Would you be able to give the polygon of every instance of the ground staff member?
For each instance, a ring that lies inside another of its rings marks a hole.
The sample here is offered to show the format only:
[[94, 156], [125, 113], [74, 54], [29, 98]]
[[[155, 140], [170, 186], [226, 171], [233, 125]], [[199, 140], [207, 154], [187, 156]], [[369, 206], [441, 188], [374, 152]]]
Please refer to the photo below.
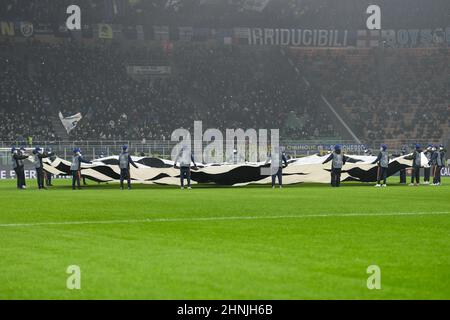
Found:
[[183, 147], [175, 160], [174, 164], [174, 168], [176, 168], [176, 165], [179, 159], [180, 167], [180, 181], [181, 189], [184, 189], [184, 180], [186, 177], [188, 185], [188, 189], [191, 189], [190, 183], [191, 181], [191, 175], [190, 168], [191, 160], [194, 165], [195, 169], [197, 169], [197, 165], [196, 164], [192, 153], [190, 153], [187, 147]]
[[33, 151], [34, 157], [34, 161], [36, 172], [37, 182], [39, 190], [40, 189], [46, 189], [45, 185], [44, 184], [44, 172], [42, 159], [49, 157], [53, 154], [50, 153], [50, 154], [46, 152], [41, 148], [40, 147], [36, 147]]
[[[53, 186], [52, 183], [52, 174], [50, 172], [46, 171], [44, 171], [46, 184], [47, 188], [49, 186]], [[46, 148], [45, 152], [46, 151], [48, 154], [52, 154], [50, 156], [50, 160], [53, 161], [57, 158], [56, 157], [54, 153], [52, 152], [52, 148]]]
[[276, 159], [271, 155], [267, 158], [266, 163], [270, 161], [278, 161], [278, 168], [272, 165], [271, 166], [272, 175], [271, 176], [272, 188], [275, 188], [275, 184], [276, 178], [278, 178], [279, 188], [282, 188], [282, 177], [283, 161], [286, 168], [288, 165], [286, 156], [284, 152], [282, 152], [275, 150], [276, 151], [273, 151], [278, 153], [278, 159]]
[[[429, 184], [430, 182], [431, 169], [428, 165], [428, 167], [424, 167], [424, 184]], [[433, 154], [433, 145], [431, 144], [429, 144], [424, 152], [424, 154], [429, 162], [430, 162], [432, 154]]]
[[[372, 164], [374, 164], [378, 163], [377, 180], [377, 184], [374, 186], [378, 187], [382, 187], [380, 186], [386, 187], [386, 183], [388, 170], [389, 160], [389, 156], [387, 151], [387, 147], [384, 143], [380, 148], [380, 151], [376, 159]], [[381, 185], [381, 179], [383, 179], [383, 185]]]
[[81, 189], [80, 182], [80, 178], [81, 172], [80, 174], [81, 163], [87, 163], [91, 164], [91, 162], [84, 159], [81, 155], [81, 151], [79, 148], [75, 148], [73, 151], [72, 164], [71, 163], [72, 182], [72, 189], [75, 190], [75, 185], [77, 185], [78, 189]]
[[24, 168], [24, 165], [23, 160], [27, 159], [29, 155], [25, 153], [25, 149], [23, 147], [19, 150], [14, 147], [11, 150], [12, 164], [17, 180], [17, 188], [20, 189], [25, 189], [26, 187]]
[[421, 158], [421, 153], [422, 151], [419, 144], [415, 144], [415, 149], [413, 153], [411, 158], [412, 160], [412, 168], [411, 181], [410, 186], [418, 186], [420, 182], [420, 178]]
[[431, 185], [437, 186], [441, 184], [441, 172], [443, 167], [445, 167], [445, 158], [446, 150], [442, 144], [434, 151], [434, 152], [430, 161], [433, 165], [433, 184]]
[[341, 151], [341, 146], [339, 145], [335, 145], [334, 150], [329, 156], [323, 163], [324, 164], [330, 161], [332, 161], [331, 173], [331, 186], [334, 187], [340, 187], [341, 172], [342, 170], [343, 165], [345, 165], [347, 158]]
[[134, 162], [128, 152], [128, 148], [127, 146], [123, 146], [122, 148], [122, 152], [119, 156], [120, 179], [120, 187], [123, 191], [123, 183], [124, 179], [127, 179], [127, 183], [129, 191], [131, 188], [130, 168], [130, 164], [134, 166], [135, 168], [139, 168], [138, 167]]

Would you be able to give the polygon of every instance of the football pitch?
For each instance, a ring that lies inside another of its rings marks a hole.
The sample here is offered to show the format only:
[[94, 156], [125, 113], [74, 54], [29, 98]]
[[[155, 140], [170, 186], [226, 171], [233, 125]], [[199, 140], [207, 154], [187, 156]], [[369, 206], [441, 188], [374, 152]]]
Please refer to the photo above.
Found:
[[[443, 179], [443, 187], [428, 186], [412, 187], [397, 184], [398, 177], [394, 177], [387, 188], [374, 188], [372, 184], [344, 183], [340, 189], [320, 184], [304, 184], [275, 189], [266, 186], [232, 187], [194, 186], [192, 190], [181, 190], [177, 187], [133, 185], [133, 190], [119, 190], [117, 184], [98, 184], [90, 181], [83, 190], [71, 191], [70, 180], [55, 180], [55, 186], [47, 190], [37, 190], [35, 181], [27, 181], [28, 190], [16, 190], [14, 181], [0, 181], [0, 299], [450, 299], [450, 179]], [[381, 289], [369, 290], [367, 268], [372, 265], [379, 266]], [[71, 274], [67, 273], [68, 266], [80, 267], [80, 289], [68, 289], [66, 283]]]

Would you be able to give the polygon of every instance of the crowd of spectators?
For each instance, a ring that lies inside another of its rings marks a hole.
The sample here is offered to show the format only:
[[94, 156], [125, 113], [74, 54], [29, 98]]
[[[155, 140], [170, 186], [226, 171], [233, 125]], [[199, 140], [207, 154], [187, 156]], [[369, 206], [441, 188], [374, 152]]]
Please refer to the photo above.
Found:
[[[4, 45], [1, 55], [0, 71], [3, 76], [0, 81], [1, 89], [0, 100], [2, 116], [0, 122], [2, 140], [15, 140], [21, 137], [33, 136], [35, 140], [52, 140], [66, 138], [81, 140], [143, 140], [168, 140], [173, 130], [182, 127], [191, 130], [195, 120], [201, 120], [205, 129], [211, 127], [223, 130], [227, 128], [281, 129], [282, 137], [288, 139], [305, 139], [334, 136], [333, 126], [327, 116], [317, 108], [317, 96], [305, 87], [278, 48], [257, 49], [250, 47], [202, 44], [177, 44], [163, 63], [172, 66], [172, 75], [168, 77], [151, 77], [147, 79], [134, 79], [127, 74], [127, 64], [134, 60], [143, 61], [142, 49], [127, 50], [119, 45], [82, 45], [78, 43], [53, 44], [31, 43], [26, 44], [10, 43]], [[83, 118], [68, 137], [58, 136], [55, 126], [60, 125], [51, 119], [57, 117], [59, 110], [65, 117], [80, 112]], [[154, 48], [155, 54], [160, 57], [161, 48]]]
[[[395, 139], [426, 139], [436, 141], [446, 134], [450, 125], [450, 58], [446, 49], [427, 49], [329, 50], [297, 50], [294, 54], [301, 73], [313, 84], [311, 88], [307, 87], [277, 48], [258, 48], [242, 46], [187, 43], [175, 45], [160, 63], [172, 67], [172, 76], [136, 79], [127, 74], [127, 65], [134, 61], [144, 62], [165, 55], [161, 47], [141, 48], [125, 48], [118, 45], [83, 45], [79, 43], [47, 44], [37, 42], [21, 43], [8, 42], [2, 45], [0, 56], [0, 140], [23, 140], [30, 136], [37, 140], [52, 141], [63, 138], [82, 140], [168, 140], [173, 130], [181, 127], [192, 130], [194, 121], [201, 120], [204, 128], [279, 128], [284, 139], [317, 139], [337, 136], [328, 114], [320, 108], [319, 93], [323, 93], [344, 116], [356, 133], [366, 141], [375, 141]], [[59, 134], [55, 127], [59, 125], [57, 115], [60, 110], [65, 117], [80, 112], [83, 118], [69, 136]]]
[[53, 132], [52, 127], [46, 113], [46, 108], [48, 104], [48, 100], [42, 93], [42, 84], [35, 79], [29, 77], [26, 71], [27, 65], [23, 64], [23, 60], [8, 54], [6, 46], [1, 48], [3, 55], [0, 61], [0, 136], [2, 140], [25, 140], [31, 135], [41, 138], [52, 140], [56, 138]]
[[[174, 128], [183, 127], [191, 130], [194, 120], [203, 120], [204, 127], [227, 128], [280, 128], [285, 139], [308, 139], [337, 136], [328, 114], [320, 109], [319, 93], [323, 93], [346, 115], [355, 131], [368, 141], [398, 138], [417, 139], [427, 137], [434, 139], [447, 133], [449, 114], [450, 63], [448, 51], [395, 50], [386, 48], [377, 50], [341, 50], [339, 54], [328, 50], [311, 50], [297, 55], [302, 75], [298, 76], [277, 48], [259, 48], [178, 42], [170, 48], [124, 47], [114, 43], [89, 45], [73, 42], [47, 44], [30, 41], [18, 44], [12, 40], [2, 44], [0, 50], [0, 137], [4, 141], [31, 137], [42, 140], [54, 140], [66, 138], [54, 120], [60, 110], [65, 117], [81, 111], [83, 118], [70, 134], [70, 139], [169, 139]], [[418, 28], [445, 27], [448, 22], [449, 0], [400, 0], [396, 1], [380, 0], [270, 0], [262, 11], [252, 9], [251, 1], [241, 0], [79, 0], [84, 24], [103, 22], [126, 24], [140, 24], [223, 27], [245, 26], [356, 29], [365, 27], [366, 6], [377, 3], [382, 8], [383, 28]], [[72, 0], [2, 0], [0, 4], [0, 20], [62, 23], [66, 16], [66, 8]], [[171, 66], [172, 76], [137, 79], [126, 73], [128, 64], [146, 65], [155, 64]], [[312, 89], [304, 85], [301, 76], [306, 76], [313, 84]]]
[[299, 66], [325, 95], [329, 99], [333, 101], [336, 108], [341, 108], [349, 121], [350, 126], [367, 141], [398, 140], [414, 139], [421, 140], [437, 141], [447, 134], [450, 126], [450, 57], [448, 49], [412, 50], [407, 50], [377, 49], [379, 50], [356, 50], [353, 54], [325, 51], [311, 55], [307, 55], [296, 52]]

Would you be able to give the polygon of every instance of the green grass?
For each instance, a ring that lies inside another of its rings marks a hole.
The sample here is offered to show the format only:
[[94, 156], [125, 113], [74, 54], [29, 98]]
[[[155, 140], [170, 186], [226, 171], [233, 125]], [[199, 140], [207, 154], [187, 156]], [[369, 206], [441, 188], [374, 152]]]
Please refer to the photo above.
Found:
[[[191, 190], [180, 190], [174, 187], [135, 186], [132, 191], [119, 191], [116, 185], [101, 185], [91, 182], [84, 190], [71, 191], [69, 181], [59, 180], [51, 190], [36, 190], [35, 181], [28, 181], [29, 189], [21, 191], [15, 189], [13, 181], [0, 181], [0, 299], [270, 299], [450, 299], [450, 180], [446, 179], [441, 187], [422, 186], [412, 187], [396, 185], [397, 177], [388, 188], [379, 189], [367, 184], [345, 184], [338, 189], [316, 184], [288, 186], [281, 190], [265, 187], [225, 188], [195, 187]], [[81, 290], [67, 290], [66, 285], [66, 267], [77, 264], [81, 269]], [[367, 267], [374, 263], [381, 268], [381, 290], [367, 290]], [[97, 224], [44, 224], [48, 222], [71, 222], [75, 221], [105, 221]], [[228, 219], [197, 219], [202, 217], [232, 217]], [[399, 215], [395, 213], [425, 213], [417, 215]], [[109, 223], [118, 220], [132, 220], [127, 222]], [[260, 219], [237, 219], [250, 216]], [[344, 215], [357, 212], [362, 215]]]

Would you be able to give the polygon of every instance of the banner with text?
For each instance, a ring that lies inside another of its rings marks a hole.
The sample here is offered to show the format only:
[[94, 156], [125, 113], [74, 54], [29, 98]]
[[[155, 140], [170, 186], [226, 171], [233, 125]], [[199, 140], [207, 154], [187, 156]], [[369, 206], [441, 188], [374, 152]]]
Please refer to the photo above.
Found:
[[[439, 47], [450, 47], [450, 27], [445, 27], [432, 29], [366, 30], [346, 30], [324, 29], [292, 28], [239, 27], [233, 28], [204, 28], [188, 26], [167, 26], [102, 24], [88, 25], [82, 25], [81, 30], [73, 31], [68, 30], [64, 24], [53, 24], [25, 21], [0, 21], [0, 37], [36, 37], [45, 36], [81, 38], [95, 38], [105, 40], [169, 41], [214, 41], [225, 44], [266, 45], [304, 47], [344, 48], [348, 47], [369, 48], [383, 46], [389, 48], [416, 48]], [[261, 6], [265, 1], [261, 1]]]

